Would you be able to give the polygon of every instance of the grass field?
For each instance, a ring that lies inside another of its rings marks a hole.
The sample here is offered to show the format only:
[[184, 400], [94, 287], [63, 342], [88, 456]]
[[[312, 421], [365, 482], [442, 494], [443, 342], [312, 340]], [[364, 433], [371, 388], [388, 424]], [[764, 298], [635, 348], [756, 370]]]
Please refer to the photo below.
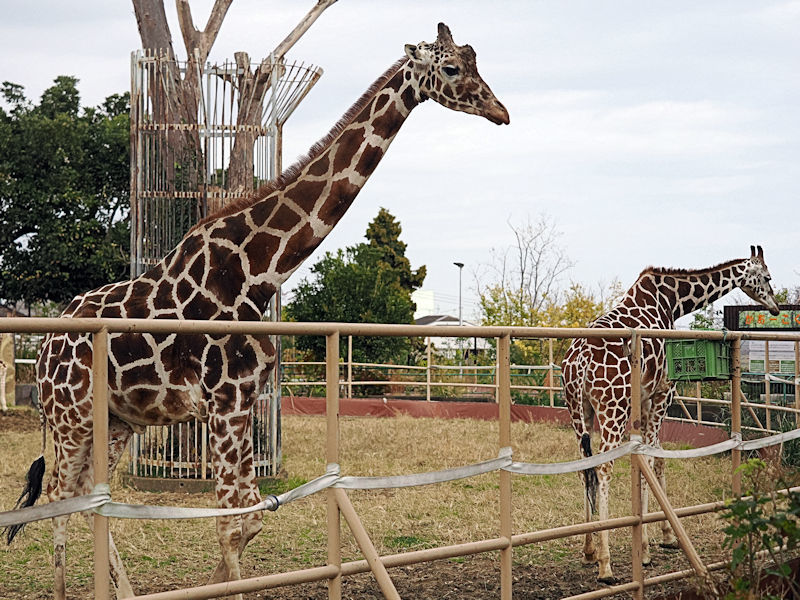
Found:
[[[462, 481], [404, 490], [350, 492], [350, 497], [380, 554], [388, 554], [499, 536], [497, 472]], [[497, 456], [498, 423], [485, 421], [396, 418], [341, 418], [341, 467], [343, 475], [383, 475], [431, 471], [485, 460]], [[213, 525], [210, 521], [153, 521], [113, 520], [112, 531], [137, 594], [204, 584], [220, 558]], [[264, 516], [264, 530], [249, 546], [242, 559], [244, 577], [322, 565], [326, 559], [325, 495], [317, 495], [288, 505]], [[513, 532], [523, 533], [582, 521], [583, 504], [581, 484], [576, 474], [513, 478]], [[0, 551], [0, 599], [50, 598], [52, 586], [52, 533], [49, 521], [30, 524], [11, 546]], [[674, 506], [685, 506], [722, 499], [730, 495], [730, 462], [723, 457], [668, 462], [668, 493]], [[325, 419], [318, 417], [285, 416], [282, 423], [284, 463], [291, 484], [301, 483], [324, 473]], [[26, 469], [39, 452], [40, 434], [32, 425], [27, 432], [0, 428], [0, 509], [10, 510], [22, 488]], [[512, 442], [516, 461], [555, 462], [575, 459], [579, 453], [572, 430], [540, 423], [512, 425]], [[593, 587], [595, 571], [580, 568], [581, 538], [572, 538], [514, 549], [515, 567], [548, 578], [556, 570], [573, 573]], [[67, 588], [70, 599], [92, 597], [91, 538], [85, 521], [75, 515], [70, 522], [67, 555]], [[159, 505], [212, 506], [212, 495], [157, 494], [132, 491], [120, 485], [118, 473], [111, 487], [116, 501]], [[687, 518], [684, 525], [706, 559], [719, 558], [721, 535], [716, 515]], [[610, 516], [623, 516], [630, 510], [630, 462], [623, 458], [615, 464]], [[620, 574], [630, 556], [630, 531], [612, 532], [612, 561]], [[655, 564], [650, 574], [688, 567], [682, 555], [654, 549]], [[348, 530], [343, 526], [343, 560], [362, 559]], [[250, 597], [275, 597], [268, 591]], [[295, 598], [317, 597], [305, 591]], [[660, 541], [657, 526], [650, 535]], [[52, 452], [49, 448], [48, 467], [52, 464]]]

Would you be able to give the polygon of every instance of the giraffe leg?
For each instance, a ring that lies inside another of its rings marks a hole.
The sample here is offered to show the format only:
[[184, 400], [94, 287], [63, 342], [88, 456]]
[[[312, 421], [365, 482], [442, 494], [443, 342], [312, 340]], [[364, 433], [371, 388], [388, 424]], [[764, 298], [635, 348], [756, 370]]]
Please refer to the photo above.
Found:
[[[250, 436], [248, 424], [250, 417], [249, 410], [226, 415], [213, 414], [209, 417], [210, 444], [215, 473], [217, 502], [219, 507], [234, 508], [245, 506], [245, 499], [240, 495], [239, 474], [242, 469], [252, 468], [252, 445], [244, 441]], [[243, 533], [243, 524], [246, 520], [239, 516], [217, 518], [216, 529], [222, 555], [222, 559], [208, 583], [241, 579], [239, 556], [249, 540]], [[243, 600], [240, 594], [231, 597], [235, 600]], [[247, 447], [249, 448], [248, 459], [243, 461]]]
[[[109, 421], [109, 442], [108, 457], [109, 463], [108, 467], [109, 477], [112, 475], [122, 455], [133, 432], [129, 424], [110, 414]], [[134, 593], [120, 556], [110, 532], [109, 533], [109, 563], [111, 580], [113, 581], [118, 599], [134, 597]], [[82, 474], [79, 486], [82, 494], [90, 493], [92, 485], [92, 473], [90, 469], [86, 469]], [[89, 513], [82, 513], [91, 531], [93, 531], [94, 520]]]
[[[257, 483], [254, 462], [251, 427], [253, 422], [248, 418], [242, 449], [242, 459], [238, 481], [238, 490], [241, 506], [251, 506], [261, 502], [261, 497]], [[263, 510], [241, 516], [241, 535], [238, 552], [238, 556], [241, 557], [247, 545], [262, 529]], [[209, 582], [227, 581], [229, 577], [225, 561], [221, 560]]]
[[0, 359], [0, 408], [4, 414], [7, 410], [6, 391], [6, 384], [7, 368], [5, 364]]
[[[594, 538], [592, 533], [587, 533], [585, 536], [583, 550], [582, 564], [587, 565], [593, 565], [597, 563], [597, 554], [594, 542]], [[585, 520], [588, 524], [592, 519], [592, 512], [588, 496], [584, 493], [585, 516]]]
[[[613, 462], [609, 462], [601, 465], [597, 468], [598, 480], [597, 507], [599, 520], [603, 521], [609, 519], [609, 511], [608, 507], [611, 476], [613, 471]], [[609, 530], [604, 530], [599, 533], [599, 541], [597, 554], [598, 566], [598, 581], [603, 583], [612, 584], [616, 582], [611, 566], [610, 557], [609, 534]]]
[[[646, 443], [656, 448], [661, 448], [659, 436], [661, 425], [676, 392], [675, 384], [667, 384], [654, 395], [652, 405], [652, 417], [646, 421], [647, 427], [645, 438]], [[675, 548], [679, 547], [676, 537], [668, 521], [664, 519], [661, 523], [662, 537], [661, 547]], [[652, 468], [662, 490], [666, 493], [665, 466], [665, 460], [661, 458], [655, 458], [648, 461]]]
[[[664, 520], [661, 524], [662, 536], [661, 546], [668, 548], [678, 548], [680, 547], [676, 536], [668, 520]], [[657, 478], [662, 489], [666, 492], [665, 467], [665, 462], [663, 458], [655, 458], [654, 463], [654, 471]]]
[[54, 600], [66, 600], [66, 594], [65, 572], [66, 556], [66, 530], [69, 516], [62, 517], [54, 517], [53, 522], [54, 527], [53, 534], [53, 545], [54, 553], [53, 557], [54, 575]]
[[[651, 564], [650, 548], [647, 523], [642, 524], [642, 564], [647, 565]], [[649, 488], [643, 476], [640, 476], [641, 488], [641, 496], [642, 514], [646, 514], [648, 512], [649, 502]], [[649, 456], [645, 458], [652, 469], [653, 458]]]

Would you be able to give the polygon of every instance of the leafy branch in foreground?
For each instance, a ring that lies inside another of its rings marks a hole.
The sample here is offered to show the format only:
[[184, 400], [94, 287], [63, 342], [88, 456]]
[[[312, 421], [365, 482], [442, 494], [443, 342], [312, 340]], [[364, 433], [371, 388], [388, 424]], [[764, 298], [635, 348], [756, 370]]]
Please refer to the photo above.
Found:
[[[728, 503], [721, 516], [730, 523], [724, 530], [726, 536], [722, 546], [731, 550], [731, 590], [725, 595], [726, 600], [753, 600], [759, 598], [766, 600], [800, 599], [800, 585], [793, 579], [790, 561], [800, 545], [800, 493], [772, 487], [764, 460], [752, 458], [738, 468], [746, 484], [748, 496], [738, 498]], [[775, 576], [777, 582], [765, 589], [760, 589], [761, 580], [768, 575]]]

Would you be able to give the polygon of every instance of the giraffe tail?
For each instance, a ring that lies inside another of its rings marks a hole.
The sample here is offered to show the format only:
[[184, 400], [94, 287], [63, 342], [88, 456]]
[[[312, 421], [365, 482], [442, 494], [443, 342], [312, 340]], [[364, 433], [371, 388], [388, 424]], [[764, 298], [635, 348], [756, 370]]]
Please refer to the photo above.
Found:
[[[33, 506], [41, 495], [45, 464], [44, 456], [40, 456], [32, 464], [26, 476], [26, 485], [14, 508], [24, 508]], [[12, 542], [15, 536], [24, 528], [24, 524], [15, 524], [7, 527], [5, 531], [8, 545]]]
[[[32, 507], [41, 495], [45, 470], [45, 461], [44, 456], [46, 445], [46, 424], [43, 411], [39, 405], [40, 419], [40, 423], [42, 430], [42, 453], [31, 465], [26, 476], [26, 485], [16, 503], [14, 509]], [[25, 524], [16, 524], [5, 527], [5, 532], [7, 544], [11, 544], [15, 536], [24, 528]]]
[[[598, 479], [596, 471], [594, 467], [583, 470], [583, 476], [585, 487], [585, 491], [591, 512], [594, 514], [596, 511], [596, 506]], [[591, 443], [591, 439], [589, 433], [583, 433], [580, 442], [584, 457], [588, 457], [592, 456]]]

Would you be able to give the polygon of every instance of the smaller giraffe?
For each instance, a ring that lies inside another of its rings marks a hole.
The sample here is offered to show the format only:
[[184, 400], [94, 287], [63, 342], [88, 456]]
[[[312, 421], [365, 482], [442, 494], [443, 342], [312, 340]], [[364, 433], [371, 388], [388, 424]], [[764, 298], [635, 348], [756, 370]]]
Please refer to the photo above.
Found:
[[[737, 287], [776, 316], [779, 312], [770, 283], [771, 278], [760, 247], [751, 246], [751, 256], [699, 270], [646, 268], [613, 309], [590, 324], [589, 328], [628, 328], [673, 329], [675, 320], [708, 305]], [[579, 338], [572, 341], [562, 365], [565, 398], [583, 457], [591, 456], [590, 432], [596, 415], [600, 428], [600, 452], [606, 452], [620, 445], [631, 413], [630, 400], [630, 353], [627, 341], [617, 339]], [[660, 427], [675, 393], [675, 385], [668, 380], [664, 339], [642, 338], [641, 415], [641, 431], [645, 443], [658, 448]], [[608, 519], [608, 501], [613, 461], [584, 471], [586, 521], [590, 520], [596, 507], [600, 520]], [[599, 534], [599, 548], [595, 548], [592, 533], [586, 535], [583, 552], [585, 564], [598, 563], [598, 579], [605, 583], [615, 582], [611, 566], [607, 530]], [[665, 491], [664, 459], [647, 459], [653, 467], [661, 486]], [[663, 546], [677, 547], [676, 537], [665, 520], [662, 524]], [[649, 543], [646, 524], [643, 528], [643, 563], [650, 564]], [[648, 510], [648, 490], [643, 485], [643, 512]]]

